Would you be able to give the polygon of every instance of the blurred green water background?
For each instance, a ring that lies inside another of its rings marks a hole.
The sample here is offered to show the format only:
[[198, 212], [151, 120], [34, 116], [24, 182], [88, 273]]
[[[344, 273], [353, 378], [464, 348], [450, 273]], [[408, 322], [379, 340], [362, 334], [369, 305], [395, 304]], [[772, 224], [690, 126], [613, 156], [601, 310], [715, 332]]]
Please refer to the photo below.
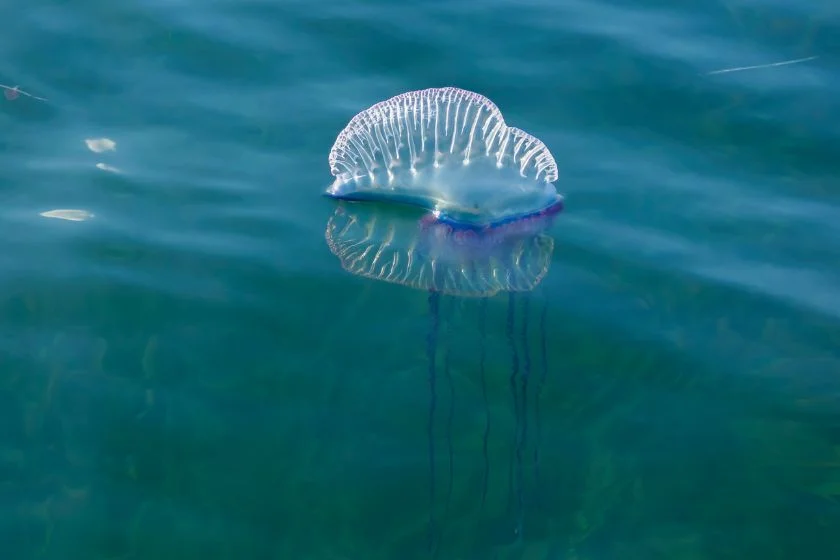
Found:
[[[0, 259], [0, 555], [4, 559], [272, 559], [355, 560], [430, 558], [428, 518], [436, 518], [436, 558], [545, 560], [840, 558], [840, 162], [840, 9], [834, 2], [750, 1], [356, 1], [71, 2], [14, 0], [4, 4], [0, 82], [46, 99], [0, 97], [3, 246]], [[356, 112], [402, 91], [445, 85], [479, 91], [498, 104], [509, 122], [542, 138], [558, 160], [568, 209], [550, 232], [555, 244], [547, 277], [533, 293], [515, 299], [514, 347], [507, 326], [509, 298], [502, 293], [486, 302], [443, 297], [440, 302], [434, 506], [429, 491], [427, 340], [431, 322], [427, 293], [347, 274], [325, 243], [324, 230], [337, 205], [319, 196], [330, 180], [326, 157], [337, 133]], [[538, 396], [532, 387], [520, 509], [510, 485], [516, 413], [509, 386], [513, 354], [546, 379]], [[94, 217], [80, 222], [47, 219], [38, 214], [60, 208], [84, 209]], [[799, 64], [716, 74], [712, 71], [817, 56]], [[113, 140], [113, 150], [95, 152], [85, 140]]]

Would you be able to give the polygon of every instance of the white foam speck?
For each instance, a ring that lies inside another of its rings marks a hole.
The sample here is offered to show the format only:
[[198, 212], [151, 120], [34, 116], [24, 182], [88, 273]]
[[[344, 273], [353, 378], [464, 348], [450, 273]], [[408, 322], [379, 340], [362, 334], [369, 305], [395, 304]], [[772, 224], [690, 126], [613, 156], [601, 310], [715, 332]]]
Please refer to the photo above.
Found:
[[96, 167], [101, 170], [107, 171], [115, 173], [121, 173], [121, 171], [117, 168], [101, 162], [96, 164]]
[[85, 210], [73, 209], [56, 209], [39, 213], [42, 217], [59, 219], [71, 221], [84, 221], [93, 217], [93, 214]]
[[116, 147], [116, 143], [112, 140], [107, 138], [98, 138], [94, 139], [85, 139], [85, 143], [90, 150], [97, 153], [101, 153], [107, 151], [114, 151]]

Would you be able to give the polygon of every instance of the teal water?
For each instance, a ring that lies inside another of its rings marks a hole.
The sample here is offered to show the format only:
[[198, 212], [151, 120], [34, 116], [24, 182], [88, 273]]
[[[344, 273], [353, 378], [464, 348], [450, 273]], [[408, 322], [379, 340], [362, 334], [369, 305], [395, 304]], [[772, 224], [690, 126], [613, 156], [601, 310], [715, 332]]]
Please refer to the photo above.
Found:
[[[432, 557], [456, 560], [771, 559], [840, 557], [840, 135], [840, 12], [834, 2], [484, 1], [356, 1], [72, 2], [4, 3], [0, 82], [39, 97], [0, 97], [3, 246], [0, 259], [0, 556], [4, 559], [223, 559], [406, 560]], [[320, 196], [331, 180], [326, 157], [337, 134], [357, 111], [403, 91], [446, 85], [478, 91], [496, 102], [509, 122], [544, 139], [558, 162], [567, 209], [549, 232], [554, 241], [548, 273], [532, 293], [515, 297], [511, 327], [506, 293], [487, 300], [441, 297], [438, 312], [433, 466], [430, 470], [428, 340], [433, 321], [426, 292], [346, 273], [324, 239], [336, 203]], [[524, 426], [509, 385], [513, 369], [531, 372], [525, 440], [517, 461], [515, 430]], [[94, 214], [86, 221], [48, 220], [39, 213], [65, 207]], [[710, 74], [717, 70], [818, 57], [784, 66]], [[113, 140], [115, 149], [94, 153], [86, 139]]]

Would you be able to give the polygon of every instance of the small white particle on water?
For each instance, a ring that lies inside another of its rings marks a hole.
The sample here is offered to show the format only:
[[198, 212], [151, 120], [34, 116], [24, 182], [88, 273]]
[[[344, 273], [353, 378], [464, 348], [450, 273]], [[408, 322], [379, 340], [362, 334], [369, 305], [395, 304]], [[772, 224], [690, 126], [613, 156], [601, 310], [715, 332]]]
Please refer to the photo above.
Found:
[[37, 100], [43, 101], [47, 101], [47, 99], [33, 95], [25, 91], [21, 90], [19, 86], [9, 86], [0, 84], [0, 88], [4, 89], [4, 95], [7, 100], [12, 101], [18, 98], [19, 95], [23, 95]]
[[49, 211], [41, 212], [40, 216], [48, 218], [52, 218], [73, 221], [84, 221], [94, 216], [95, 215], [85, 210], [73, 209], [55, 209]]
[[107, 171], [115, 173], [120, 173], [121, 171], [117, 168], [101, 162], [96, 164], [96, 167], [101, 170]]
[[707, 75], [721, 74], [726, 73], [749, 70], [758, 69], [788, 65], [810, 61], [818, 58], [818, 55], [809, 57], [784, 61], [773, 63], [758, 65], [739, 67], [727, 68], [708, 72]]
[[90, 150], [96, 153], [101, 153], [107, 151], [114, 151], [116, 147], [116, 143], [112, 140], [107, 138], [99, 138], [95, 139], [85, 139], [85, 143]]

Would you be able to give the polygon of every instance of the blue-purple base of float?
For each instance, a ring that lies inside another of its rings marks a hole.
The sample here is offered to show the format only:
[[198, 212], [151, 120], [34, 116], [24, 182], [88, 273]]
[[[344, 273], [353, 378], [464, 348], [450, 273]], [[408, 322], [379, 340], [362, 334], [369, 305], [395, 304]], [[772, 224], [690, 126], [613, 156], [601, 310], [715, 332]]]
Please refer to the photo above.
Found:
[[[433, 212], [422, 219], [423, 223], [435, 222], [445, 224], [455, 231], [474, 231], [478, 232], [497, 229], [522, 220], [546, 218], [560, 213], [564, 208], [564, 198], [558, 194], [555, 201], [543, 208], [530, 212], [520, 213], [506, 216], [499, 219], [481, 223], [468, 222], [451, 217], [444, 212]], [[323, 194], [330, 198], [351, 202], [386, 202], [406, 205], [429, 209], [428, 199], [424, 197], [415, 197], [407, 195], [396, 195], [390, 194], [386, 197], [367, 191], [359, 191], [349, 194], [337, 195], [327, 191]]]

